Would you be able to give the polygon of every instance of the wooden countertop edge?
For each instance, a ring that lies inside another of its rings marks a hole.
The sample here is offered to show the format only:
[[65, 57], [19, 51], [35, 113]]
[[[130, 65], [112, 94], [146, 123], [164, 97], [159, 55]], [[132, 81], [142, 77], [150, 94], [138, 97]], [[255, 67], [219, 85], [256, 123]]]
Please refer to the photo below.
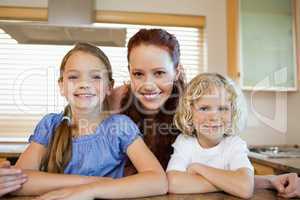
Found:
[[249, 155], [250, 160], [255, 162], [261, 164], [277, 169], [283, 171], [294, 172], [300, 174], [300, 168], [296, 168], [292, 166], [287, 165], [282, 163], [279, 163], [274, 161], [272, 162], [269, 158], [268, 160], [264, 158], [260, 158], [253, 156]]

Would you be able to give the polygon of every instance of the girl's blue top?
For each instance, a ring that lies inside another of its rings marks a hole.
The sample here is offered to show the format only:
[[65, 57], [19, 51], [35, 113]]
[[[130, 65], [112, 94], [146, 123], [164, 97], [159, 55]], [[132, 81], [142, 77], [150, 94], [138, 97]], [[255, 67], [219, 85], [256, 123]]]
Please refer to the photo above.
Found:
[[[110, 116], [101, 122], [96, 129], [95, 133], [78, 137], [72, 139], [72, 157], [64, 171], [65, 174], [73, 174], [89, 176], [95, 176], [119, 178], [124, 176], [124, 168], [127, 158], [126, 152], [129, 145], [133, 143], [141, 135], [137, 126], [130, 118], [125, 115], [116, 114]], [[35, 142], [47, 147], [51, 140], [56, 128], [61, 122], [63, 115], [62, 113], [58, 114], [52, 113], [43, 117], [36, 127], [33, 134], [29, 139], [30, 142]]]

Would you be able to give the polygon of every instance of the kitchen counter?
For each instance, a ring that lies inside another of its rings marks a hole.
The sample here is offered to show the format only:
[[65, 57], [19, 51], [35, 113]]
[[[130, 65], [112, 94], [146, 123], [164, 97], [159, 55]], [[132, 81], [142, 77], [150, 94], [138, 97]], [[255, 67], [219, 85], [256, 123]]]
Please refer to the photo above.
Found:
[[294, 172], [300, 174], [300, 158], [269, 158], [265, 156], [263, 156], [257, 153], [251, 152], [249, 154], [250, 161], [260, 164], [273, 168], [279, 173]]
[[[230, 200], [234, 200], [241, 199], [224, 193], [209, 193], [207, 194], [202, 194], [174, 195], [166, 195], [153, 197], [139, 198], [137, 199], [146, 200], [200, 200], [198, 199], [205, 200], [219, 200], [223, 199]], [[254, 196], [250, 199], [257, 200], [266, 200], [281, 199], [276, 196], [276, 192], [268, 190], [256, 190]], [[29, 200], [34, 198], [32, 197], [4, 197], [6, 198], [1, 198], [1, 200]]]
[[26, 142], [0, 142], [0, 158], [5, 159], [12, 160], [16, 160], [20, 155], [26, 148], [28, 145], [28, 143]]

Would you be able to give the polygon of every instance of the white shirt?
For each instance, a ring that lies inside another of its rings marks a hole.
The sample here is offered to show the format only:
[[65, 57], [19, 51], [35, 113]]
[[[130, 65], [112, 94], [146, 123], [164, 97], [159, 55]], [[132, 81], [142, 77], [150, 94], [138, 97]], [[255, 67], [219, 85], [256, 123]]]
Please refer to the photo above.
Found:
[[174, 151], [168, 164], [167, 171], [175, 170], [180, 171], [186, 171], [188, 167], [191, 163], [199, 163], [204, 164], [208, 166], [220, 169], [229, 170], [236, 170], [240, 168], [248, 168], [254, 170], [248, 158], [248, 149], [245, 141], [244, 141], [239, 137], [235, 135], [231, 136], [227, 136], [217, 145], [211, 148], [202, 148], [198, 142], [197, 138], [181, 134], [177, 138], [173, 145]]

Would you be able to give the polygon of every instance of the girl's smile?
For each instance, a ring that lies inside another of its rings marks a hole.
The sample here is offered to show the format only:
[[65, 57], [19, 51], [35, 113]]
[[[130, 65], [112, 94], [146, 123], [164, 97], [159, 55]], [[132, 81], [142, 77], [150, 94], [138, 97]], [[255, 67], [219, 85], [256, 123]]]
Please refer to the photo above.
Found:
[[65, 67], [63, 74], [63, 79], [59, 83], [62, 95], [65, 96], [71, 107], [73, 112], [100, 112], [102, 104], [106, 95], [109, 94], [110, 90], [107, 76], [106, 71], [106, 66], [102, 63], [100, 59], [90, 54], [84, 52], [78, 51], [71, 55], [67, 61]]

